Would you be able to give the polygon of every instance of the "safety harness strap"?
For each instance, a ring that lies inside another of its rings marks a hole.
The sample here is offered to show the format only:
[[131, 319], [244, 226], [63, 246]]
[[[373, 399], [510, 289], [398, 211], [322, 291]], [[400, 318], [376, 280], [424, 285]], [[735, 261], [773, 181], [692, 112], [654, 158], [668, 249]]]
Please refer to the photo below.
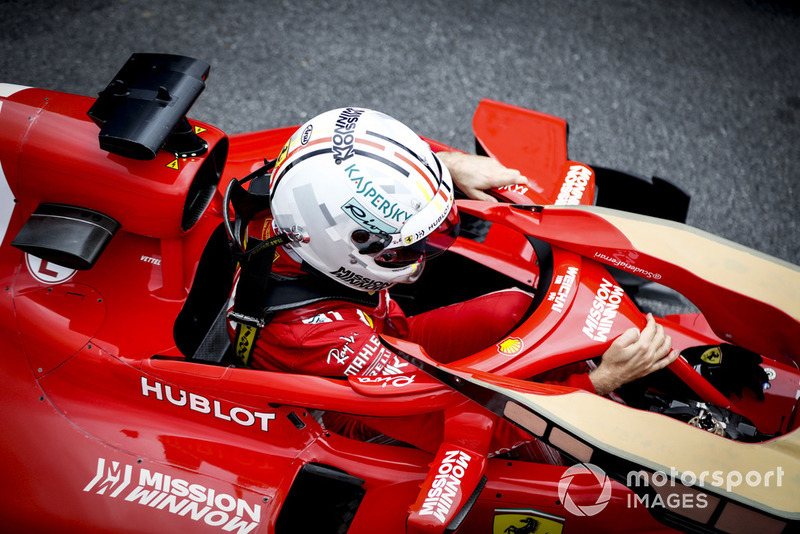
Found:
[[[263, 303], [267, 295], [271, 270], [276, 248], [291, 241], [284, 233], [258, 242], [246, 239], [247, 227], [254, 217], [269, 210], [269, 192], [257, 193], [254, 191], [260, 189], [255, 181], [247, 191], [242, 185], [260, 177], [267, 176], [274, 166], [274, 161], [265, 161], [265, 165], [259, 168], [241, 180], [233, 179], [227, 188], [224, 201], [224, 218], [232, 252], [240, 268], [234, 301], [233, 310], [228, 313], [228, 318], [236, 323], [234, 353], [240, 364], [249, 366], [256, 342], [267, 320], [263, 312]], [[229, 205], [233, 206], [235, 215], [232, 221], [228, 213]]]
[[268, 320], [263, 308], [264, 301], [269, 290], [271, 270], [276, 248], [281, 245], [289, 242], [288, 236], [282, 234], [264, 241], [255, 246], [252, 250], [246, 251], [240, 258], [240, 274], [236, 290], [233, 309], [227, 316], [237, 324], [236, 329], [234, 352], [240, 363], [246, 366], [250, 364], [252, 354], [261, 330], [266, 324]]
[[[234, 353], [240, 365], [249, 366], [258, 339], [262, 330], [277, 311], [294, 308], [326, 300], [343, 300], [370, 307], [378, 306], [377, 296], [346, 288], [304, 265], [311, 272], [306, 276], [291, 278], [271, 274], [276, 248], [289, 242], [293, 239], [284, 233], [264, 240], [246, 240], [247, 225], [256, 216], [269, 210], [269, 195], [264, 186], [255, 180], [247, 190], [242, 185], [269, 173], [275, 162], [269, 162], [241, 180], [232, 180], [226, 191], [224, 205], [224, 218], [233, 256], [238, 263], [240, 272], [235, 294], [233, 308], [226, 316], [236, 324], [234, 344]], [[235, 218], [231, 218], [228, 213], [229, 204], [234, 207]]]

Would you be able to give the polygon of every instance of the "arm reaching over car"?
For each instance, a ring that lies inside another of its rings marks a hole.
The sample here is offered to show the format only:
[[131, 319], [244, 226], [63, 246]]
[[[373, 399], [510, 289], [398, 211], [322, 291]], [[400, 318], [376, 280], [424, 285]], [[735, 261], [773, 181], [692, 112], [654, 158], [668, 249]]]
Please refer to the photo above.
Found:
[[672, 349], [672, 341], [670, 336], [665, 333], [663, 327], [655, 321], [652, 314], [648, 314], [646, 327], [640, 332], [637, 328], [628, 329], [615, 340], [602, 356], [600, 365], [590, 373], [589, 377], [595, 388], [596, 394], [605, 395], [625, 384], [668, 366], [678, 357], [678, 352]]
[[486, 190], [516, 184], [527, 184], [527, 178], [517, 170], [508, 168], [490, 157], [456, 152], [438, 152], [437, 155], [450, 172], [453, 182], [469, 197], [475, 200], [496, 201], [498, 200], [486, 192]]

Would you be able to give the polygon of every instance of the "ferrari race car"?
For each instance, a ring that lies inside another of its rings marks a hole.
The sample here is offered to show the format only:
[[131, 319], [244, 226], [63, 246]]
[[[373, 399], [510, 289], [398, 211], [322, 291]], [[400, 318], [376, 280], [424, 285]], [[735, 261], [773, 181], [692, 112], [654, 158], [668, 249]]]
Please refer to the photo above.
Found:
[[[664, 180], [642, 178], [568, 160], [563, 119], [485, 99], [473, 118], [478, 150], [531, 177], [530, 184], [493, 191], [502, 202], [457, 201], [464, 221], [462, 234], [448, 252], [429, 264], [418, 283], [392, 291], [408, 314], [504, 288], [519, 287], [536, 294], [528, 314], [509, 335], [479, 353], [445, 365], [421, 347], [400, 339], [381, 339], [414, 370], [390, 376], [318, 377], [251, 369], [232, 360], [224, 313], [231, 288], [229, 186], [276, 158], [295, 127], [228, 136], [213, 126], [186, 117], [205, 85], [209, 65], [183, 56], [134, 54], [97, 99], [0, 83], [0, 250], [2, 361], [0, 518], [5, 532], [231, 533], [351, 532], [483, 533], [668, 532], [793, 532], [800, 526], [800, 421], [797, 414], [800, 389], [800, 273], [799, 268], [684, 225], [689, 196]], [[605, 397], [551, 383], [544, 378], [570, 365], [591, 365], [620, 332], [645, 325], [644, 294], [653, 288], [672, 287], [700, 310], [657, 317], [683, 355], [673, 365]], [[550, 448], [561, 461], [541, 463], [493, 446], [495, 432], [505, 425]], [[338, 434], [325, 427], [319, 413], [336, 413], [366, 421], [382, 432], [366, 440]], [[413, 443], [395, 438], [391, 429], [412, 427], [427, 422]], [[450, 148], [429, 139], [435, 151]]]

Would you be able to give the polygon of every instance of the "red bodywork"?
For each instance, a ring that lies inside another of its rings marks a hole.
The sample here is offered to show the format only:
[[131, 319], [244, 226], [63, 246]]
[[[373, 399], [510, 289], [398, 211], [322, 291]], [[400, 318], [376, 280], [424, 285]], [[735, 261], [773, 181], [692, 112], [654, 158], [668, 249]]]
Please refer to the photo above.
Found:
[[[567, 508], [558, 492], [568, 468], [489, 456], [498, 415], [423, 372], [383, 381], [353, 378], [344, 380], [218, 366], [187, 360], [176, 348], [172, 326], [187, 297], [204, 245], [221, 220], [221, 193], [232, 177], [243, 177], [277, 153], [294, 128], [229, 136], [209, 124], [190, 122], [212, 150], [202, 156], [181, 158], [162, 150], [154, 160], [136, 161], [100, 150], [97, 141], [98, 128], [86, 115], [94, 99], [44, 90], [0, 86], [0, 158], [4, 208], [9, 215], [0, 251], [2, 358], [0, 515], [6, 532], [154, 533], [171, 531], [256, 533], [306, 531], [323, 502], [339, 499], [336, 493], [286, 506], [304, 466], [318, 466], [350, 477], [344, 482], [364, 490], [347, 532], [444, 532], [462, 509], [467, 512], [457, 532], [532, 532], [536, 524], [550, 532], [650, 532], [670, 530], [659, 511], [631, 505], [633, 493], [621, 480], [607, 480], [610, 492], [600, 513], [579, 515]], [[546, 295], [523, 324], [498, 344], [451, 366], [523, 380], [567, 364], [595, 357], [625, 328], [644, 325], [644, 317], [627, 295], [620, 296], [616, 318], [606, 332], [584, 336], [588, 311], [600, 290], [617, 286], [597, 252], [611, 259], [632, 246], [599, 216], [578, 210], [536, 211], [463, 201], [458, 209], [497, 223], [482, 242], [461, 238], [452, 249]], [[797, 318], [761, 301], [735, 294], [642, 252], [637, 266], [694, 293], [704, 313], [659, 318], [679, 349], [719, 342], [708, 323], [728, 339], [759, 351], [776, 375], [763, 403], [747, 392], [741, 397], [726, 398], [681, 359], [672, 370], [704, 400], [743, 414], [767, 435], [793, 432], [800, 374], [794, 365], [800, 341]], [[489, 154], [530, 177], [529, 185], [495, 192], [512, 204], [592, 204], [594, 183], [590, 167], [566, 159], [566, 124], [558, 118], [486, 101], [475, 112], [475, 134]], [[31, 256], [9, 245], [41, 202], [74, 205], [102, 212], [122, 225], [91, 270], [72, 271]], [[384, 425], [410, 425], [437, 413], [441, 426], [430, 431], [431, 450], [353, 440], [327, 432], [313, 416], [320, 409], [384, 420]], [[183, 229], [181, 219], [190, 183], [217, 146], [226, 146], [227, 158], [218, 191], [195, 225]], [[579, 506], [598, 503], [598, 480], [576, 477], [569, 488], [571, 501]], [[535, 252], [525, 233], [552, 243], [553, 270], [544, 287]], [[445, 475], [458, 483], [446, 501], [434, 490]], [[563, 388], [529, 383], [539, 394], [566, 395]], [[757, 317], [742, 323], [741, 307], [749, 306]]]

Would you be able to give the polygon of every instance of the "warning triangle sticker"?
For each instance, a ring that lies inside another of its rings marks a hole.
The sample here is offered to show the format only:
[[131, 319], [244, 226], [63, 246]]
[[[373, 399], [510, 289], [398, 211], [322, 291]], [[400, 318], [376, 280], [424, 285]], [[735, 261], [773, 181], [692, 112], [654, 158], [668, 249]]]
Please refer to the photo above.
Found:
[[176, 170], [180, 169], [179, 165], [179, 161], [177, 157], [175, 159], [166, 165], [166, 167]]
[[207, 131], [207, 128], [202, 127], [198, 126], [194, 126], [194, 132], [195, 134], [199, 134], [203, 132]]

